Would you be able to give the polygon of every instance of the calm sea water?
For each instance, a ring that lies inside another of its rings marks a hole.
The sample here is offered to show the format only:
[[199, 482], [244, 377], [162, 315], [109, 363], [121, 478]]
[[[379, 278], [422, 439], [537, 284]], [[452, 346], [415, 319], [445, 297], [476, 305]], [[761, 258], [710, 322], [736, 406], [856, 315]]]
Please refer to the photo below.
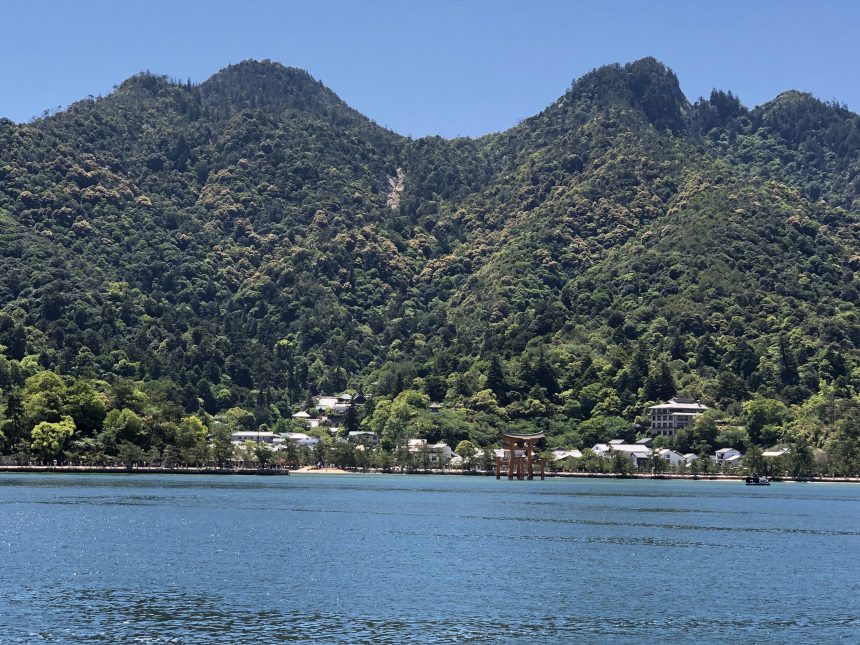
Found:
[[292, 476], [288, 478], [0, 474], [0, 639], [4, 642], [133, 642], [162, 643], [282, 641], [321, 642], [715, 642], [860, 642], [860, 486], [785, 483], [757, 489], [734, 482], [567, 480], [522, 482], [481, 478], [426, 476]]

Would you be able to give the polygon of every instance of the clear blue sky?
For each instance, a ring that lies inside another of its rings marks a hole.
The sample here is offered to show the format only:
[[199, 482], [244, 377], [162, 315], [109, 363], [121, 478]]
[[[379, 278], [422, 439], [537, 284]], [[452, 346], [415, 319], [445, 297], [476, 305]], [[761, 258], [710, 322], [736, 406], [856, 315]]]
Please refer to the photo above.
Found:
[[674, 69], [691, 101], [715, 87], [733, 91], [749, 106], [760, 104], [789, 89], [808, 91], [823, 99], [839, 99], [856, 112], [860, 107], [860, 0], [758, 0], [568, 1], [438, 0], [271, 1], [267, 2], [122, 1], [10, 0], [3, 7], [4, 29], [0, 44], [0, 115], [21, 122], [91, 94], [106, 94], [127, 77], [142, 70], [200, 82], [225, 65], [249, 58], [267, 58], [308, 70], [361, 112], [402, 134], [476, 135], [507, 128], [544, 108], [563, 93], [573, 79], [598, 66], [653, 55]]

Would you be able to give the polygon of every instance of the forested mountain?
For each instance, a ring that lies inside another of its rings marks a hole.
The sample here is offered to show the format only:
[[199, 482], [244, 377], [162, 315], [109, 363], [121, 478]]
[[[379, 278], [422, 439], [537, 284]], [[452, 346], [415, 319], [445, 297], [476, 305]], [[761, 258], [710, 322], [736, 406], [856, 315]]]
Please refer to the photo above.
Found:
[[[305, 72], [265, 61], [232, 65], [198, 86], [144, 73], [125, 81], [110, 96], [88, 99], [26, 125], [0, 120], [0, 382], [4, 394], [0, 414], [7, 451], [114, 455], [124, 443], [157, 453], [222, 420], [282, 427], [312, 394], [350, 390], [372, 394], [364, 422], [393, 446], [412, 436], [490, 444], [501, 427], [543, 428], [561, 445], [581, 446], [630, 429], [651, 403], [683, 391], [749, 428], [749, 437], [703, 429], [681, 437], [679, 446], [790, 442], [828, 449], [856, 467], [860, 432], [860, 279], [860, 117], [841, 106], [789, 91], [752, 110], [725, 91], [690, 104], [671, 71], [651, 58], [595, 70], [579, 79], [550, 107], [505, 132], [474, 139], [406, 138], [374, 124]], [[41, 422], [62, 424], [70, 428], [51, 445], [32, 435]], [[427, 414], [430, 399], [444, 403], [445, 414]]]

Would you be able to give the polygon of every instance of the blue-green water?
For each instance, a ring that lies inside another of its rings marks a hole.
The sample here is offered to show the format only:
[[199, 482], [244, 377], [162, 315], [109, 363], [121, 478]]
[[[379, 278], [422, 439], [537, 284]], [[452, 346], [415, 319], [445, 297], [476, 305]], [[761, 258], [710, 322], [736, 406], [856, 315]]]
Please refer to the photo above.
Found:
[[0, 475], [0, 639], [4, 642], [388, 642], [820, 642], [860, 642], [860, 486], [786, 483], [756, 489], [734, 482], [567, 480], [520, 482], [489, 478], [401, 476], [321, 476], [261, 477], [21, 475]]

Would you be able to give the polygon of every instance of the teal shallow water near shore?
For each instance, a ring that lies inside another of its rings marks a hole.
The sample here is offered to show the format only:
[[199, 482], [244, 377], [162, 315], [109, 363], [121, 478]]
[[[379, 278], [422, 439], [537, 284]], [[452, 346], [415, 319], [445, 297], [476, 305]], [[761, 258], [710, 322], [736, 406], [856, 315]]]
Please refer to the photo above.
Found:
[[788, 483], [753, 489], [736, 482], [573, 480], [512, 482], [490, 478], [312, 475], [285, 478], [104, 475], [13, 475], [0, 475], [0, 553], [0, 640], [7, 642], [321, 642], [642, 642], [659, 641], [857, 642], [860, 638], [860, 486]]

